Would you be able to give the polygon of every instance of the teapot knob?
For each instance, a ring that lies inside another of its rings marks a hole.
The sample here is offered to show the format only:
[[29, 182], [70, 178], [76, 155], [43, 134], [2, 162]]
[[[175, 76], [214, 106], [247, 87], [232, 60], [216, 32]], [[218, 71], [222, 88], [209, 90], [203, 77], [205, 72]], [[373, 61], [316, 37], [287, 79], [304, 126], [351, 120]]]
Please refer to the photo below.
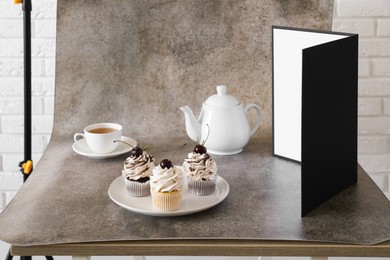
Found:
[[227, 93], [227, 86], [225, 85], [219, 85], [216, 87], [218, 95], [226, 95]]

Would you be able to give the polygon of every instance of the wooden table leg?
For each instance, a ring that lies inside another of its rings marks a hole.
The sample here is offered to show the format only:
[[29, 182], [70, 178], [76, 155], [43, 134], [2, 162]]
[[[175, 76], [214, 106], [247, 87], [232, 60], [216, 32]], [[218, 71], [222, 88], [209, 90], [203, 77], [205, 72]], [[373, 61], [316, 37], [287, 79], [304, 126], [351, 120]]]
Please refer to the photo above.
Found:
[[90, 260], [91, 258], [91, 256], [72, 256], [72, 260]]

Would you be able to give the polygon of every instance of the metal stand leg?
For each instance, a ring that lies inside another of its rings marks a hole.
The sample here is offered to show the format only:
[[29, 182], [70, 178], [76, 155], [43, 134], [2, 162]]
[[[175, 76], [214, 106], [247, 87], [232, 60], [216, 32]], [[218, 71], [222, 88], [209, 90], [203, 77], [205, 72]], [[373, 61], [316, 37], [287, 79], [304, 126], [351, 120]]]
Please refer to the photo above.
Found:
[[[6, 255], [6, 260], [11, 260], [13, 259], [13, 255], [11, 254], [11, 250], [9, 250], [7, 256]], [[30, 260], [32, 259], [31, 256], [21, 256], [20, 259], [23, 260]], [[53, 260], [55, 259], [51, 256], [45, 256], [47, 260]]]

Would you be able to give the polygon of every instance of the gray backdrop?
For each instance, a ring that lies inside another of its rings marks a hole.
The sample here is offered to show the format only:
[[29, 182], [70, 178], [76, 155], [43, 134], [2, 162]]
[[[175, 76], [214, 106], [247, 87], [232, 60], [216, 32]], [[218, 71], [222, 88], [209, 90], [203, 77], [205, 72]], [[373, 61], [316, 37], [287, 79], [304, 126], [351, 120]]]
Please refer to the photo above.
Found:
[[184, 116], [178, 107], [189, 104], [197, 117], [203, 101], [214, 92], [217, 84], [227, 84], [231, 93], [244, 103], [255, 103], [261, 106], [263, 113], [263, 121], [255, 136], [271, 138], [272, 126], [272, 25], [277, 25], [330, 30], [332, 20], [333, 0], [303, 0], [297, 1], [275, 0], [190, 0], [173, 1], [153, 0], [149, 1], [109, 0], [88, 1], [72, 0], [63, 1], [59, 0], [58, 5], [55, 120], [53, 135], [71, 135], [82, 130], [85, 125], [96, 122], [109, 121], [124, 124], [124, 133], [132, 137], [163, 135], [174, 136], [185, 135]]

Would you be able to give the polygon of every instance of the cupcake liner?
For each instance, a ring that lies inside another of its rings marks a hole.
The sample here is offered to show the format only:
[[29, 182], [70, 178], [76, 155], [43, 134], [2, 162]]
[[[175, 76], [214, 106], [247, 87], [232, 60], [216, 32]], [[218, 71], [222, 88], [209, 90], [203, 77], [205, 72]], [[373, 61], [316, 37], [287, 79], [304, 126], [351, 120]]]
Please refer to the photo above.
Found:
[[142, 197], [150, 195], [150, 181], [145, 182], [143, 183], [135, 181], [131, 181], [127, 179], [125, 179], [125, 184], [127, 192], [128, 195], [134, 197]]
[[152, 201], [153, 207], [162, 211], [174, 211], [180, 208], [182, 204], [182, 192], [180, 191], [164, 192], [156, 192], [152, 190], [151, 189]]
[[216, 186], [216, 178], [213, 180], [209, 180], [203, 181], [205, 180], [194, 181], [189, 178], [187, 179], [188, 185], [188, 189], [190, 193], [198, 196], [202, 196], [209, 195], [215, 192]]

